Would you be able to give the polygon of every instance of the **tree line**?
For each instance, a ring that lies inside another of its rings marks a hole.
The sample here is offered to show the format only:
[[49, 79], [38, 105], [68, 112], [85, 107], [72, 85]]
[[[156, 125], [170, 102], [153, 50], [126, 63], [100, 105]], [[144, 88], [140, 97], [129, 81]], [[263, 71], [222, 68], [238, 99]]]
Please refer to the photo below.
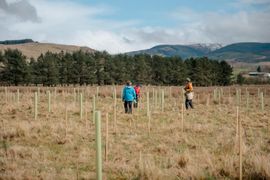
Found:
[[31, 58], [29, 61], [19, 50], [8, 49], [0, 53], [0, 83], [3, 85], [37, 85], [41, 84], [45, 86], [68, 85], [99, 85], [124, 84], [126, 80], [130, 80], [135, 83], [159, 85], [182, 85], [187, 77], [191, 78], [194, 84], [199, 86], [220, 85], [227, 85], [231, 84], [232, 67], [224, 61], [220, 61], [211, 60], [206, 57], [198, 58], [191, 58], [183, 60], [179, 57], [171, 57], [151, 56], [146, 54], [131, 56], [125, 54], [111, 55], [106, 52], [98, 52], [90, 53], [82, 51], [78, 51], [71, 53], [63, 53], [65, 52], [55, 53], [49, 52], [42, 54], [36, 59]]

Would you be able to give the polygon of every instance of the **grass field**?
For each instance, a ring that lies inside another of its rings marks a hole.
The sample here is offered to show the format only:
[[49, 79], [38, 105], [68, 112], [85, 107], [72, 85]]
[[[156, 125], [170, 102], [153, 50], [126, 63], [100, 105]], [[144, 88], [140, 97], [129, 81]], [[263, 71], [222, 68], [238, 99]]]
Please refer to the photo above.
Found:
[[[122, 87], [116, 86], [117, 97], [114, 107], [113, 86], [103, 86], [98, 88], [94, 87], [59, 87], [55, 88], [19, 87], [19, 94], [16, 87], [0, 88], [0, 102], [1, 106], [0, 115], [0, 179], [96, 179], [95, 166], [95, 125], [93, 121], [93, 95], [95, 95], [96, 110], [100, 110], [102, 115], [103, 173], [103, 179], [239, 179], [239, 147], [241, 146], [243, 179], [270, 179], [270, 86], [224, 87], [195, 87], [194, 105], [196, 109], [182, 111], [183, 97], [181, 87], [143, 87], [139, 108], [134, 110], [132, 115], [125, 114], [120, 96]], [[34, 114], [34, 92], [38, 92], [38, 111], [36, 121]], [[106, 122], [106, 114], [108, 114], [108, 134], [107, 159], [105, 160]], [[51, 114], [48, 109], [48, 89], [51, 94]], [[150, 116], [147, 116], [147, 100], [146, 92], [149, 92], [149, 109]], [[165, 94], [164, 105], [160, 95], [163, 88]], [[239, 106], [239, 123], [237, 122], [237, 106]], [[83, 96], [82, 107], [80, 101], [80, 92]], [[261, 99], [261, 92], [263, 92], [263, 105]], [[239, 146], [239, 136], [242, 140]], [[241, 128], [237, 128], [238, 123]]]

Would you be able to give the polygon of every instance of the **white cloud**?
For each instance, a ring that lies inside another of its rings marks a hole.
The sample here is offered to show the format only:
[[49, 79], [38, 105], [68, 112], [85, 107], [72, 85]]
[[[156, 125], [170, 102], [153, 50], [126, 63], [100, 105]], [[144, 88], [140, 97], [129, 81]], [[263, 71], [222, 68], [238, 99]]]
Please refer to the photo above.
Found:
[[30, 4], [34, 6], [40, 18], [40, 22], [26, 21], [22, 21], [18, 18], [7, 14], [0, 13], [0, 26], [3, 30], [0, 31], [0, 39], [8, 39], [31, 38], [37, 41], [44, 42], [49, 42], [67, 44], [72, 44], [84, 46], [85, 45], [98, 50], [106, 50], [112, 53], [117, 53], [125, 51], [126, 49], [131, 50], [133, 49], [127, 46], [128, 42], [124, 38], [124, 34], [118, 33], [123, 29], [127, 29], [139, 22], [133, 20], [129, 21], [121, 21], [105, 20], [99, 17], [100, 15], [104, 16], [113, 12], [113, 10], [103, 5], [95, 6], [81, 5], [72, 1], [65, 1], [65, 2], [58, 0], [55, 1], [51, 0], [29, 0]]
[[253, 12], [249, 13], [245, 12], [240, 12], [224, 16], [218, 14], [214, 16], [208, 16], [209, 21], [205, 25], [205, 31], [203, 31], [206, 35], [211, 36], [217, 41], [226, 43], [246, 41], [250, 41], [269, 42], [270, 40], [270, 36], [269, 31], [266, 30], [270, 28], [270, 14], [265, 12]]
[[[37, 41], [79, 45], [86, 46], [99, 50], [106, 50], [111, 53], [116, 53], [149, 48], [158, 44], [179, 44], [202, 43], [230, 43], [242, 41], [253, 41], [270, 42], [270, 37], [269, 31], [270, 27], [270, 15], [269, 11], [254, 11], [243, 10], [232, 13], [227, 13], [223, 11], [211, 12], [197, 12], [187, 8], [180, 8], [171, 14], [171, 18], [178, 22], [178, 25], [174, 27], [160, 27], [142, 26], [138, 20], [120, 21], [105, 19], [110, 15], [114, 13], [114, 9], [104, 5], [83, 5], [79, 4], [75, 1], [49, 0], [22, 0], [17, 1], [8, 1], [9, 4], [23, 2], [31, 6], [32, 12], [37, 12], [23, 19], [13, 14], [7, 12], [0, 9], [0, 39], [8, 39], [31, 38]], [[254, 3], [256, 0], [239, 0], [243, 3]], [[38, 18], [38, 22], [34, 20]], [[258, 1], [263, 2], [263, 0]]]
[[173, 17], [180, 17], [178, 21], [182, 21], [182, 16], [193, 17], [188, 20], [188, 23], [185, 23], [184, 26], [180, 22], [179, 30], [183, 31], [190, 41], [204, 42], [221, 43], [229, 43], [247, 41], [251, 41], [270, 42], [270, 34], [268, 30], [266, 30], [270, 28], [270, 13], [265, 11], [239, 11], [234, 13], [218, 12], [207, 12], [201, 13], [195, 12], [191, 10], [187, 11], [184, 8], [184, 11], [180, 10], [176, 12], [181, 12], [178, 14], [174, 12]]

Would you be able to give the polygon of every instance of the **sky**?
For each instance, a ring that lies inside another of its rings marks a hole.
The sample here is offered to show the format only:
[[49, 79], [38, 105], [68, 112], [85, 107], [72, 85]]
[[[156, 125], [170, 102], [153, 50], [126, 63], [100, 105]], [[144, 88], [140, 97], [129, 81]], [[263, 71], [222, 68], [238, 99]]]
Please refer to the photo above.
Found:
[[121, 53], [149, 48], [162, 44], [184, 44], [207, 43], [219, 43], [223, 45], [240, 42], [270, 42], [270, 0], [0, 0], [0, 40], [22, 39], [29, 38], [35, 41], [85, 46], [98, 50], [105, 50], [112, 54]]

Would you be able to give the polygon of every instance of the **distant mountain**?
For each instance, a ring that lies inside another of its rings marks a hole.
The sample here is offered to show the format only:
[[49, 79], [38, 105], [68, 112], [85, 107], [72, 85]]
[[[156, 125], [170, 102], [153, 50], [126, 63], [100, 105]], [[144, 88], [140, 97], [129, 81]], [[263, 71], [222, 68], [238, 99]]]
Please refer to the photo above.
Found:
[[270, 43], [236, 43], [234, 44], [228, 45], [222, 48], [216, 50], [207, 55], [209, 56], [208, 57], [216, 59], [221, 59], [238, 61], [247, 62], [261, 62], [270, 61]]
[[261, 62], [270, 61], [270, 43], [245, 43], [237, 43], [228, 45], [223, 47], [221, 44], [203, 44], [181, 45], [159, 45], [149, 49], [137, 51], [126, 53], [130, 55], [141, 54], [159, 55], [167, 57], [174, 56], [179, 56], [184, 59], [192, 57], [200, 57], [205, 56], [213, 59], [222, 60], [238, 61], [247, 62]]
[[24, 41], [19, 40], [20, 43], [14, 44], [16, 42], [18, 42], [18, 40], [14, 40], [12, 41], [8, 41], [13, 43], [10, 44], [1, 44], [0, 42], [0, 51], [4, 51], [4, 50], [9, 48], [12, 49], [17, 49], [21, 51], [29, 60], [31, 57], [37, 59], [41, 54], [42, 53], [44, 54], [49, 51], [55, 53], [60, 53], [61, 51], [65, 52], [69, 52], [72, 53], [72, 52], [81, 50], [87, 52], [94, 52], [95, 50], [88, 47], [84, 47], [72, 45], [65, 45], [59, 44], [47, 43], [29, 42], [21, 43]]
[[206, 43], [198, 43], [200, 44], [196, 44], [186, 45], [188, 46], [204, 52], [205, 54], [206, 52], [206, 54], [221, 48], [224, 46], [222, 44], [214, 43], [204, 44]]
[[23, 44], [27, 43], [31, 43], [35, 42], [31, 39], [23, 39], [19, 40], [10, 40], [0, 41], [0, 44], [8, 45]]
[[204, 51], [200, 49], [197, 49], [192, 47], [181, 45], [158, 45], [160, 46], [156, 46], [150, 49], [138, 51], [136, 51], [128, 53], [130, 55], [143, 54], [158, 55], [167, 57], [170, 56], [180, 56], [183, 58], [191, 57], [192, 56], [197, 56], [195, 57], [202, 56], [204, 53]]
[[145, 50], [135, 51], [127, 53], [128, 54], [130, 55], [143, 54], [158, 55], [166, 57], [175, 56], [180, 56], [184, 59], [192, 57], [198, 57], [203, 56], [216, 49], [222, 47], [220, 44], [194, 44], [190, 45], [159, 45], [149, 49]]

